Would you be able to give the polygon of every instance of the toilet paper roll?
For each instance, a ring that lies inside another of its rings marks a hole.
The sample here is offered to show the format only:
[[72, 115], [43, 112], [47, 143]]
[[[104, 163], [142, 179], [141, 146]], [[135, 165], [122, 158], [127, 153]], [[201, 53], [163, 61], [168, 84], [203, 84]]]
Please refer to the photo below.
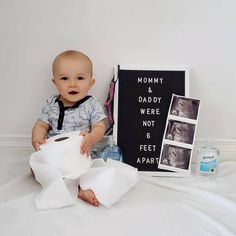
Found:
[[[41, 145], [39, 151], [35, 153], [35, 158], [31, 161], [36, 161], [41, 164], [48, 165], [58, 170], [61, 174], [63, 178], [75, 179], [84, 173], [87, 169], [91, 167], [92, 163], [91, 156], [88, 157], [84, 154], [83, 156], [80, 152], [80, 147], [84, 136], [80, 136], [78, 130], [73, 132], [66, 133], [58, 135], [47, 139], [46, 143]], [[34, 154], [31, 155], [34, 156]]]
[[[35, 175], [36, 180], [41, 184], [42, 188], [41, 192], [35, 197], [36, 209], [50, 209], [68, 206], [76, 204], [78, 191], [78, 178], [90, 168], [92, 164], [91, 158], [81, 154], [80, 152], [80, 148], [83, 138], [82, 136], [79, 136], [79, 131], [71, 132], [58, 135], [48, 139], [45, 144], [41, 145], [39, 151], [32, 153], [30, 160], [30, 165]], [[68, 183], [70, 186], [68, 189]]]

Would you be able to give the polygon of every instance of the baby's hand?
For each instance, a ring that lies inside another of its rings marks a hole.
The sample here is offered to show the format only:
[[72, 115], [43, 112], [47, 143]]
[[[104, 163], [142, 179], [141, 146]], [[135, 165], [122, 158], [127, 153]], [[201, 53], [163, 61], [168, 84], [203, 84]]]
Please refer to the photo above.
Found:
[[175, 139], [174, 138], [172, 134], [168, 134], [167, 137], [167, 139], [171, 140]]
[[87, 154], [88, 157], [89, 155], [91, 150], [92, 144], [91, 136], [89, 132], [83, 131], [79, 133], [81, 134], [80, 135], [84, 136], [83, 137], [83, 140], [80, 147], [81, 151], [81, 154]]
[[43, 139], [43, 140], [36, 139], [38, 140], [34, 140], [33, 139], [32, 144], [36, 151], [39, 151], [40, 149], [40, 145], [44, 144], [45, 142], [46, 144], [46, 140]]

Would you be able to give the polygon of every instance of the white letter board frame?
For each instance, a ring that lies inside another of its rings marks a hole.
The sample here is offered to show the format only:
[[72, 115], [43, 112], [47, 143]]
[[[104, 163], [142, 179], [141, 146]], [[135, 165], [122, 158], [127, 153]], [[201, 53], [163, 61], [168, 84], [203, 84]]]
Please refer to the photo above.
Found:
[[[127, 150], [120, 145], [122, 141], [118, 138], [121, 136], [118, 132], [119, 132], [119, 122], [121, 119], [121, 114], [119, 114], [119, 108], [122, 106], [119, 104], [119, 100], [121, 97], [120, 78], [118, 78], [118, 74], [122, 71], [128, 71], [132, 73], [138, 72], [145, 73], [145, 72], [150, 73], [157, 73], [157, 76], [159, 73], [168, 74], [179, 73], [184, 74], [184, 82], [182, 95], [175, 92], [174, 90], [173, 93], [183, 96], [189, 96], [189, 69], [186, 67], [164, 67], [146, 66], [124, 65], [117, 65], [114, 69], [114, 78], [116, 82], [115, 86], [114, 101], [114, 109], [113, 111], [114, 119], [113, 136], [115, 141], [121, 148], [123, 152]], [[158, 139], [159, 144], [158, 145], [158, 151], [159, 155], [156, 155], [157, 160], [156, 163], [148, 163], [147, 166], [151, 166], [150, 170], [146, 167], [146, 163], [141, 165], [141, 167], [126, 160], [127, 158], [124, 152], [124, 162], [138, 168], [139, 172], [151, 176], [179, 176], [179, 174], [175, 172], [161, 169], [158, 168], [158, 164], [161, 150], [162, 142], [163, 137], [166, 124], [167, 114], [168, 114], [170, 102], [172, 97], [172, 93], [168, 94], [169, 98], [169, 103], [165, 107], [165, 119], [163, 120], [162, 129], [163, 131], [161, 135]], [[175, 78], [172, 79], [168, 78], [174, 84], [178, 84], [179, 81], [175, 80]], [[126, 124], [132, 124], [133, 122], [128, 119]], [[146, 84], [148, 86], [143, 86], [146, 91], [148, 87], [154, 88]], [[133, 139], [138, 138], [139, 134], [133, 136]], [[152, 130], [152, 133], [155, 133], [155, 126]], [[131, 156], [134, 159], [140, 157]], [[127, 107], [126, 111], [129, 112], [129, 107]], [[141, 154], [140, 158], [144, 159]], [[137, 126], [136, 130], [140, 130]], [[126, 138], [130, 141], [129, 137]], [[138, 99], [134, 97], [133, 99]], [[142, 167], [145, 166], [145, 169]], [[132, 90], [132, 86], [130, 89]], [[135, 91], [135, 87], [133, 90]], [[138, 162], [138, 158], [136, 161]], [[134, 115], [134, 113], [131, 114]], [[150, 159], [153, 160], [153, 158]]]

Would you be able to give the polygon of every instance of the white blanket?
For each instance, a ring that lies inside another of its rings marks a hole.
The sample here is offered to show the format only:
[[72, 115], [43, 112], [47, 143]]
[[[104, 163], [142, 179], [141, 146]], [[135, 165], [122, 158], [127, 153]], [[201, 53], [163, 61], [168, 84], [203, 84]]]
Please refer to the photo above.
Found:
[[210, 180], [193, 176], [188, 178], [146, 177], [142, 176], [141, 181], [116, 203], [112, 207], [108, 208], [102, 206], [94, 207], [79, 199], [75, 206], [52, 210], [39, 211], [35, 209], [34, 200], [35, 196], [38, 195], [41, 189], [40, 185], [35, 182], [32, 176], [29, 172], [6, 183], [0, 186], [0, 236], [23, 236], [28, 235], [32, 236], [36, 235], [53, 236], [81, 235], [92, 236], [96, 235], [111, 236], [116, 236], [121, 235], [128, 236], [132, 235], [137, 236], [149, 235], [168, 236], [178, 235], [185, 236], [197, 236], [201, 235], [208, 236], [218, 235], [227, 236], [236, 235], [236, 162], [224, 162], [219, 164], [219, 177], [215, 180]]

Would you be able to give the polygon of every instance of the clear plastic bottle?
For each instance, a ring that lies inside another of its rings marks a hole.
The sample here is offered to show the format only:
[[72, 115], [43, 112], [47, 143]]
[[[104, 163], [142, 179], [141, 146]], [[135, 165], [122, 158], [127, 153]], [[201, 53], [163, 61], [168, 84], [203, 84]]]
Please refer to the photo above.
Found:
[[214, 147], [213, 147], [211, 142], [207, 142], [207, 144], [206, 145], [201, 147], [198, 151], [198, 159], [196, 169], [196, 174], [201, 176], [216, 177], [218, 172], [218, 168], [219, 156], [220, 153], [218, 149]]
[[114, 141], [113, 136], [109, 136], [109, 138], [107, 144], [104, 149], [101, 153], [101, 157], [106, 161], [109, 158], [115, 160], [123, 162], [121, 161], [123, 161], [122, 152], [120, 148], [116, 145]]

